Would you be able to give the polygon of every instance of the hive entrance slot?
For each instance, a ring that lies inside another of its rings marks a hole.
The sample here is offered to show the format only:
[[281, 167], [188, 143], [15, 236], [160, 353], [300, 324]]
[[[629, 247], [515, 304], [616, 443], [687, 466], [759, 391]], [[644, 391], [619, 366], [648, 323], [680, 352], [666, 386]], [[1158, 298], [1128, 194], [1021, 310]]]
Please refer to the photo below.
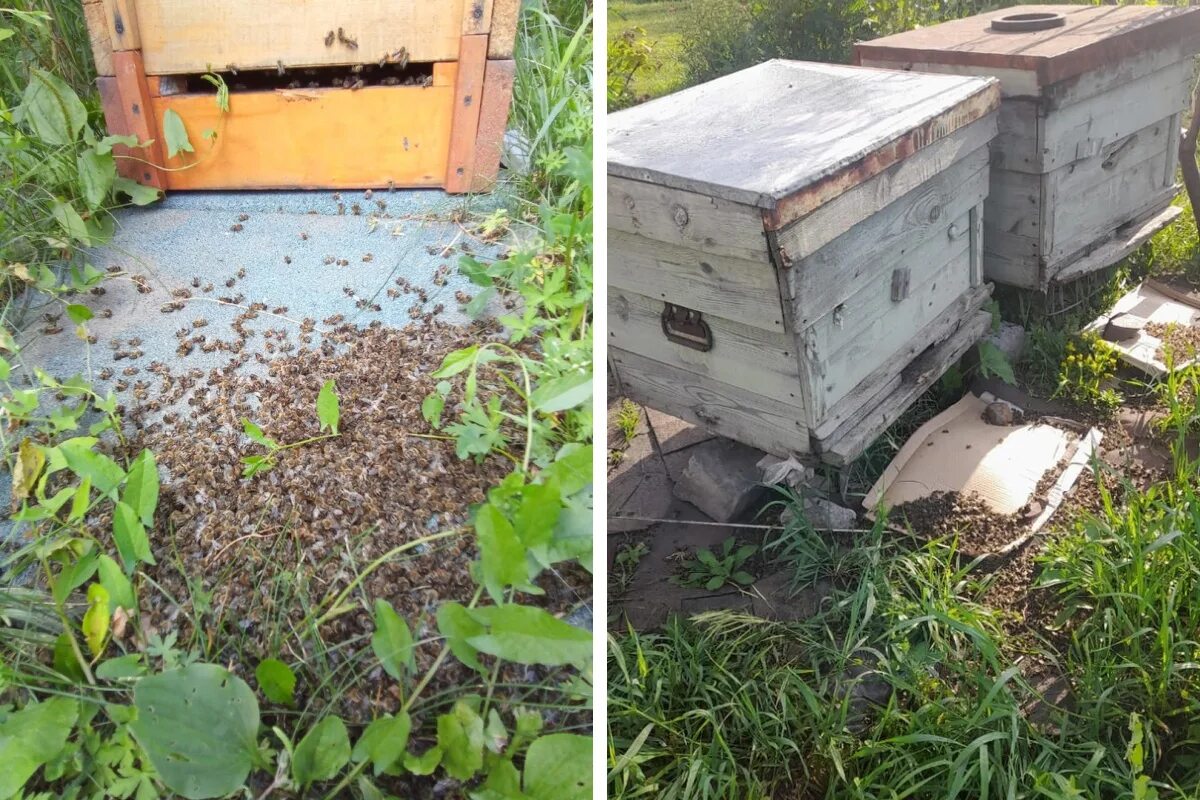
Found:
[[[264, 70], [218, 71], [232, 92], [328, 88], [360, 88], [374, 86], [430, 86], [433, 80], [433, 63], [385, 63], [374, 64], [287, 68]], [[163, 94], [190, 93], [215, 93], [215, 87], [198, 75], [178, 75], [162, 82]]]
[[1045, 30], [1064, 26], [1066, 22], [1064, 14], [1053, 12], [1028, 12], [1006, 15], [993, 19], [990, 26], [991, 30], [999, 32], [1025, 32]]

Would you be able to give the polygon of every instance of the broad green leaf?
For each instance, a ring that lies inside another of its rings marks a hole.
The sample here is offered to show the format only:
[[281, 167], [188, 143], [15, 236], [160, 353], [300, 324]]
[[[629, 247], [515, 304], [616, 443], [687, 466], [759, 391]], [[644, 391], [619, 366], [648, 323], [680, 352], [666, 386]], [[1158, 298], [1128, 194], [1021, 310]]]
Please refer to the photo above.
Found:
[[438, 378], [450, 377], [467, 369], [474, 363], [475, 357], [479, 349], [477, 344], [452, 352], [445, 357], [441, 367], [434, 373], [433, 377]]
[[130, 135], [108, 135], [102, 138], [95, 144], [94, 148], [96, 152], [102, 155], [106, 155], [111, 153], [114, 145], [122, 145], [132, 148], [138, 147], [139, 143], [136, 135], [128, 134]]
[[63, 675], [82, 684], [86, 679], [77, 657], [75, 648], [72, 644], [73, 634], [64, 631], [55, 640], [53, 649], [52, 662], [53, 668]]
[[87, 121], [87, 110], [70, 86], [56, 76], [40, 68], [33, 68], [30, 73], [29, 79], [20, 108], [20, 118], [38, 138], [51, 145], [61, 146], [76, 142]]
[[582, 669], [590, 663], [592, 652], [592, 634], [558, 619], [541, 608], [510, 603], [502, 605], [474, 609], [470, 611], [471, 616], [488, 629], [487, 633], [468, 638], [469, 644], [478, 650], [517, 663], [557, 666], [570, 664]]
[[242, 422], [243, 429], [246, 435], [253, 441], [261, 445], [270, 449], [275, 449], [279, 447], [278, 443], [273, 439], [265, 435], [260, 426], [243, 417]]
[[69, 521], [77, 522], [83, 519], [90, 505], [91, 493], [91, 482], [90, 478], [84, 478], [80, 483], [74, 493], [71, 506], [68, 516]]
[[355, 762], [369, 760], [372, 764], [374, 774], [378, 776], [398, 762], [405, 754], [411, 728], [411, 721], [407, 712], [402, 711], [396, 716], [386, 715], [376, 719], [367, 727], [354, 747], [352, 757]]
[[151, 551], [149, 540], [142, 524], [135, 511], [126, 502], [116, 502], [113, 513], [113, 529], [114, 539], [125, 569], [126, 574], [132, 574], [138, 562], [152, 564], [156, 563]]
[[323, 384], [317, 399], [317, 411], [319, 423], [319, 430], [323, 431], [328, 427], [333, 434], [338, 434], [340, 417], [339, 402], [335, 383], [331, 378]]
[[134, 205], [145, 206], [157, 201], [162, 197], [162, 192], [156, 188], [139, 184], [130, 179], [118, 176], [114, 182], [114, 188], [117, 193], [126, 195]]
[[92, 319], [94, 314], [91, 308], [85, 305], [79, 304], [69, 304], [66, 308], [66, 312], [69, 318], [76, 324], [82, 324]]
[[385, 671], [392, 677], [398, 680], [415, 669], [413, 638], [408, 624], [400, 617], [386, 600], [376, 599], [374, 609], [374, 621], [375, 629], [371, 641], [373, 651], [379, 659]]
[[105, 680], [117, 680], [139, 678], [145, 674], [146, 670], [142, 662], [142, 655], [138, 653], [131, 653], [126, 655], [112, 658], [101, 663], [95, 671], [95, 676]]
[[221, 797], [243, 788], [252, 767], [260, 761], [256, 739], [260, 723], [259, 708], [253, 692], [245, 682], [218, 665], [197, 663], [144, 678], [135, 683], [134, 698], [137, 714], [130, 727], [164, 784], [172, 791], [190, 800]]
[[422, 416], [430, 426], [437, 430], [441, 425], [441, 419], [445, 403], [445, 398], [436, 393], [432, 393], [424, 398], [421, 407]]
[[94, 437], [78, 437], [61, 442], [57, 448], [69, 469], [81, 478], [90, 478], [94, 488], [105, 494], [110, 494], [125, 477], [125, 471], [112, 459], [92, 450], [97, 441]]
[[111, 617], [109, 594], [100, 583], [94, 583], [89, 587], [87, 595], [89, 606], [84, 615], [81, 626], [88, 647], [92, 654], [93, 658], [97, 658], [103, 652], [107, 637]]
[[548, 543], [552, 538], [562, 507], [559, 488], [556, 482], [528, 485], [522, 489], [520, 503], [514, 517], [514, 528], [523, 544], [529, 548], [537, 547]]
[[93, 149], [86, 149], [77, 158], [77, 166], [82, 193], [89, 209], [96, 210], [105, 202], [113, 188], [116, 172], [114, 157], [110, 154], [102, 154]]
[[554, 378], [535, 389], [531, 397], [531, 401], [535, 409], [543, 413], [551, 413], [570, 409], [589, 401], [592, 396], [592, 374], [585, 372], [580, 372]]
[[282, 661], [272, 658], [266, 658], [259, 663], [255, 671], [255, 675], [260, 689], [269, 700], [277, 704], [291, 706], [294, 702], [294, 692], [296, 684], [296, 676], [290, 667]]
[[475, 525], [481, 560], [484, 584], [490, 596], [498, 602], [503, 598], [504, 587], [522, 585], [527, 582], [526, 549], [517, 536], [511, 524], [499, 509], [490, 502], [478, 508], [475, 520]]
[[0, 725], [0, 756], [4, 765], [0, 770], [0, 797], [6, 798], [17, 794], [40, 767], [57, 757], [62, 751], [78, 717], [78, 705], [74, 699], [56, 697], [39, 703], [30, 703], [20, 710], [10, 713]]
[[994, 343], [987, 341], [981, 341], [978, 346], [981, 372], [984, 377], [994, 376], [1011, 385], [1015, 385], [1016, 381], [1012, 366], [1003, 352]]
[[26, 437], [21, 442], [18, 448], [18, 452], [12, 475], [12, 492], [15, 506], [21, 501], [29, 497], [46, 462], [45, 452]]
[[303, 789], [315, 782], [329, 780], [335, 777], [348, 762], [352, 752], [346, 727], [338, 716], [327, 716], [314, 726], [297, 745], [293, 754], [292, 773], [294, 781]]
[[534, 741], [527, 751], [523, 770], [525, 794], [532, 800], [591, 800], [593, 787], [592, 772], [592, 741], [590, 737], [566, 733], [557, 733], [544, 736]]
[[174, 157], [181, 152], [194, 153], [194, 149], [190, 141], [183, 121], [179, 114], [172, 109], [167, 109], [164, 115], [162, 124], [164, 137], [168, 150], [168, 157]]
[[129, 469], [121, 499], [136, 512], [143, 525], [152, 526], [158, 502], [160, 483], [155, 456], [151, 450], [143, 448]]
[[432, 774], [442, 760], [443, 752], [441, 747], [435, 746], [427, 750], [419, 756], [405, 752], [403, 759], [403, 766], [406, 771], [419, 776], [424, 776]]
[[101, 554], [98, 559], [98, 579], [107, 591], [110, 598], [110, 611], [114, 611], [118, 607], [135, 614], [138, 609], [135, 591], [129, 579], [125, 574], [118, 563], [106, 554]]
[[482, 768], [484, 744], [484, 724], [482, 719], [474, 709], [463, 700], [459, 700], [452, 711], [439, 716], [437, 722], [437, 743], [442, 752], [442, 765], [448, 775], [459, 780], [466, 780], [472, 777]]
[[68, 201], [56, 201], [51, 208], [51, 214], [68, 237], [72, 240], [86, 246], [91, 244], [92, 237], [88, 227], [78, 212]]
[[544, 480], [554, 479], [558, 483], [563, 496], [570, 496], [591, 485], [593, 472], [593, 449], [591, 445], [580, 445], [576, 443], [569, 443], [561, 448], [555, 458], [543, 471]]
[[94, 575], [98, 568], [98, 553], [94, 546], [89, 545], [89, 549], [65, 565], [55, 580], [52, 595], [56, 603], [64, 603], [71, 593]]
[[486, 675], [487, 669], [479, 662], [477, 649], [469, 644], [469, 638], [485, 633], [485, 627], [474, 619], [467, 608], [456, 602], [448, 601], [442, 603], [438, 608], [436, 616], [438, 629], [454, 656], [465, 665]]

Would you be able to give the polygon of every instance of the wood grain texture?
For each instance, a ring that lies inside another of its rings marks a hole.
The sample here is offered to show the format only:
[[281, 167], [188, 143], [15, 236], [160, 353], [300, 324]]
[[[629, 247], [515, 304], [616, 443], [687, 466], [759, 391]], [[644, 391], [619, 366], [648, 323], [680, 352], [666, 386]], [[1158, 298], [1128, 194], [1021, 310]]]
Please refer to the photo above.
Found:
[[[351, 4], [340, 0], [258, 0], [254, 2], [213, 2], [209, 0], [139, 0], [138, 20], [146, 66], [151, 74], [196, 73], [233, 66], [240, 69], [287, 67], [315, 66], [373, 62], [404, 47], [412, 61], [423, 62], [457, 60], [468, 0], [442, 0], [436, 4], [419, 0], [357, 0]], [[324, 43], [331, 32], [336, 36], [331, 46]], [[337, 41], [336, 31], [343, 30], [343, 41]]]
[[881, 69], [892, 69], [944, 75], [977, 76], [984, 75], [995, 78], [1001, 82], [1001, 96], [1006, 99], [1010, 97], [1040, 97], [1041, 93], [1036, 74], [1025, 70], [942, 63], [931, 61], [877, 57], [874, 53], [865, 51], [861, 52], [856, 48], [855, 63], [865, 67]]
[[668, 244], [610, 228], [608, 232], [608, 281], [611, 286], [635, 292], [660, 301], [668, 301], [696, 310], [768, 331], [783, 332], [787, 330], [781, 305], [776, 273], [765, 256], [759, 261], [749, 261]]
[[[160, 122], [155, 120], [140, 50], [114, 51], [113, 60], [116, 86], [127, 133], [135, 135], [140, 142], [149, 142], [148, 146], [132, 152], [130, 159], [121, 159], [127, 163], [121, 165], [122, 173], [140, 183], [162, 189], [167, 187], [167, 174], [158, 169], [158, 165], [165, 165]], [[134, 161], [134, 157], [145, 162]]]
[[1184, 213], [1181, 207], [1168, 204], [1152, 211], [1120, 227], [1110, 239], [1076, 260], [1067, 264], [1057, 273], [1051, 275], [1050, 282], [1068, 282], [1081, 276], [1114, 264], [1131, 254]]
[[138, 50], [141, 46], [139, 19], [135, 0], [103, 0], [105, 11], [106, 22], [108, 26], [110, 43], [112, 51], [131, 50]]
[[476, 151], [476, 139], [482, 109], [487, 56], [487, 35], [463, 35], [461, 39], [454, 96], [453, 114], [444, 184], [445, 191], [453, 193], [470, 191]]
[[710, 254], [726, 256], [753, 262], [770, 263], [766, 237], [760, 211], [743, 204], [643, 182], [614, 177], [610, 175], [606, 183], [608, 205], [607, 224], [609, 229], [634, 234], [668, 244]]
[[[107, 131], [114, 135], [127, 135], [132, 132], [127, 121], [116, 77], [101, 76], [96, 80]], [[122, 145], [114, 145], [113, 150], [118, 174], [129, 179], [140, 181], [143, 177], [143, 165], [129, 157], [143, 158], [145, 154], [139, 149], [135, 149]]]
[[873, 70], [837, 65], [774, 60], [608, 116], [608, 174], [730, 200], [771, 211], [785, 202], [791, 207], [784, 217], [796, 218], [994, 110], [999, 102], [998, 83], [988, 79]]
[[[1126, 5], [1116, 6], [1042, 5], [1011, 7], [900, 33], [856, 45], [855, 51], [858, 59], [888, 62], [932, 62], [1027, 71], [1035, 75], [1039, 87], [1057, 83], [1136, 54], [1180, 46], [1191, 47], [1200, 39], [1200, 9]], [[1066, 16], [1066, 26], [1025, 33], [991, 32], [991, 19], [1011, 14], [1049, 11]]]
[[465, 0], [464, 5], [463, 25], [461, 31], [464, 35], [475, 34], [487, 34], [490, 28], [493, 10], [493, 0]]
[[983, 201], [988, 193], [988, 153], [986, 147], [956, 163], [937, 176], [844, 233], [812, 255], [797, 262], [787, 272], [787, 286], [792, 305], [792, 315], [796, 329], [803, 329], [841, 303], [846, 301], [867, 282], [892, 272], [895, 262], [903, 259], [931, 236], [945, 236], [946, 226]]
[[991, 324], [991, 313], [984, 311], [978, 311], [963, 320], [949, 336], [918, 357], [894, 383], [890, 383], [882, 393], [864, 404], [859, 415], [823, 439], [814, 437], [815, 448], [823, 461], [836, 466], [846, 465], [859, 457], [884, 432], [924, 393], [985, 334]]
[[668, 340], [662, 330], [661, 317], [665, 302], [613, 286], [608, 293], [608, 321], [610, 346], [629, 351], [668, 365], [736, 386], [751, 387], [758, 393], [800, 409], [802, 403], [798, 372], [798, 358], [793, 337], [748, 326], [710, 314], [702, 315], [712, 334], [712, 350], [699, 351]]
[[[317, 89], [233, 93], [229, 114], [221, 115], [210, 94], [182, 94], [154, 98], [156, 128], [161, 129], [163, 115], [169, 108], [182, 116], [196, 154], [182, 154], [170, 160], [167, 166], [178, 167], [195, 162], [195, 167], [167, 174], [170, 189], [435, 187], [444, 181], [454, 97], [454, 86], [436, 85], [429, 87], [368, 87], [355, 91], [347, 89]], [[219, 132], [215, 146], [200, 135], [206, 128]]]
[[114, 69], [112, 63], [112, 46], [104, 0], [83, 0], [83, 10], [94, 64], [98, 77], [109, 77], [114, 75]]
[[870, 218], [901, 198], [936, 178], [960, 160], [970, 158], [981, 159], [985, 157], [981, 151], [996, 136], [997, 124], [996, 115], [990, 115], [935, 143], [824, 205], [810, 214], [782, 229], [776, 235], [777, 252], [781, 261], [794, 263], [813, 254], [860, 223]]
[[504, 146], [504, 138], [509, 116], [515, 73], [515, 62], [511, 60], [488, 60], [486, 64], [482, 102], [477, 129], [475, 149], [471, 179], [471, 191], [480, 192], [490, 190], [497, 179]]
[[618, 373], [624, 395], [637, 402], [705, 427], [719, 434], [781, 456], [806, 453], [810, 449], [808, 432], [800, 418], [799, 409], [775, 401], [745, 389], [672, 367], [617, 348], [609, 348], [611, 359]]
[[515, 40], [521, 8], [521, 0], [492, 0], [492, 18], [489, 40], [488, 57], [492, 59], [507, 59], [512, 57], [514, 53]]

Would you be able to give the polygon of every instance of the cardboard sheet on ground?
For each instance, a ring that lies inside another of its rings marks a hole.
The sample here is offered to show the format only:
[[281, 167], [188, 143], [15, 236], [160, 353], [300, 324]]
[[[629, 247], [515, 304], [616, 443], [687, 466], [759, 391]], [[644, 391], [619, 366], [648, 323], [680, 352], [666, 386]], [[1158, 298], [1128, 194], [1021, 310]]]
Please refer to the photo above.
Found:
[[[1153, 280], [1147, 280], [1118, 300], [1109, 312], [1099, 317], [1084, 329], [1102, 335], [1109, 322], [1122, 314], [1148, 323], [1174, 324], [1188, 326], [1200, 323], [1200, 295], [1191, 302], [1186, 301], [1185, 296]], [[1159, 376], [1167, 373], [1167, 368], [1157, 353], [1163, 341], [1141, 328], [1130, 338], [1123, 341], [1109, 341], [1123, 361], [1153, 376]], [[1177, 368], [1188, 365], [1195, 360], [1175, 364]]]
[[1038, 483], [1048, 470], [1055, 468], [1079, 440], [1079, 436], [1047, 424], [999, 426], [989, 424], [982, 419], [989, 400], [970, 394], [919, 428], [904, 445], [865, 497], [863, 504], [868, 515], [878, 508], [881, 499], [887, 508], [925, 497], [936, 491], [975, 494], [997, 513], [1010, 514], [1018, 511], [1029, 502]]

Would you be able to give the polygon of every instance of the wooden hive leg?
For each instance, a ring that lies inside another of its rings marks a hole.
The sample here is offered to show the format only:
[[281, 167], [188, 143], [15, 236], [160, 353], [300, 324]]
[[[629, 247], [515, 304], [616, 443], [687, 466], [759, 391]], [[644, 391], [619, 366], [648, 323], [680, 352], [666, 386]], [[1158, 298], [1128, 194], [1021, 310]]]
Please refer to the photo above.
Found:
[[489, 60], [486, 67], [480, 116], [477, 130], [471, 191], [488, 191], [493, 187], [499, 172], [499, 167], [509, 115], [515, 72], [515, 62], [511, 60]]
[[106, 123], [111, 134], [135, 135], [140, 142], [152, 142], [148, 147], [136, 149], [119, 147], [114, 148], [119, 174], [132, 180], [161, 189], [166, 188], [166, 175], [157, 167], [163, 163], [161, 139], [156, 130], [147, 79], [140, 49], [140, 38], [133, 0], [104, 0], [105, 15], [112, 47], [112, 78], [101, 78], [99, 82]]
[[477, 136], [483, 99], [488, 42], [488, 35], [474, 34], [461, 37], [447, 165], [447, 170], [444, 187], [448, 193], [463, 193], [472, 189]]

